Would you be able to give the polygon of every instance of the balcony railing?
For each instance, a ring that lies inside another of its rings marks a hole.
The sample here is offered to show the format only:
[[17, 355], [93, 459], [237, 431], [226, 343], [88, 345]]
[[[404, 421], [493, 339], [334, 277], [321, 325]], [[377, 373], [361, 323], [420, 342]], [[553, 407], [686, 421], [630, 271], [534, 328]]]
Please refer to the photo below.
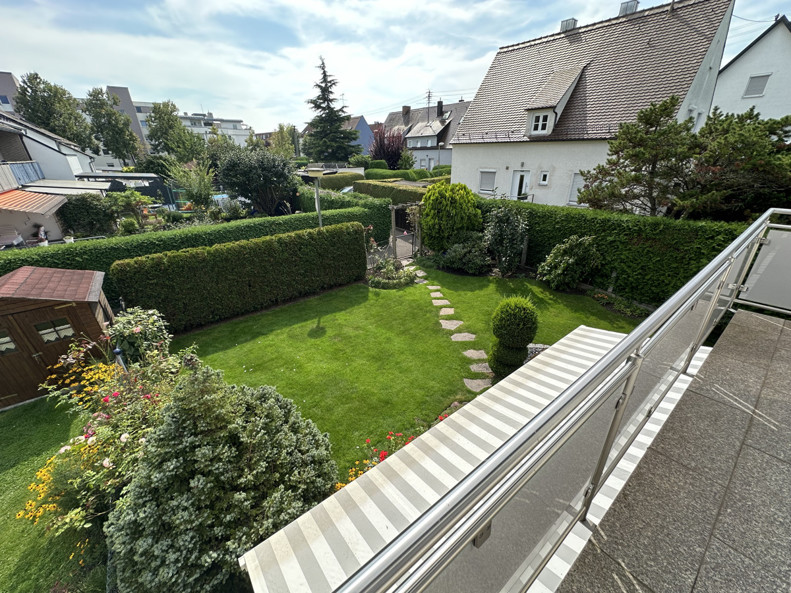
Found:
[[[526, 591], [575, 524], [586, 516], [591, 501], [679, 376], [686, 371], [695, 353], [727, 310], [737, 303], [791, 314], [791, 278], [787, 263], [791, 258], [791, 226], [776, 223], [776, 215], [791, 215], [791, 210], [770, 209], [653, 314], [603, 356], [432, 505], [415, 518], [343, 580], [337, 578], [339, 557], [333, 560], [337, 585], [322, 576], [310, 591], [375, 592], [435, 592]], [[301, 571], [293, 590], [324, 569], [309, 565], [322, 557], [321, 550], [302, 549], [289, 536], [287, 546], [268, 544], [271, 553], [250, 551], [243, 558], [257, 591], [281, 591], [267, 582], [267, 570], [276, 573], [284, 591], [292, 591], [292, 584], [281, 576]], [[334, 507], [344, 524], [350, 524], [349, 506], [335, 500]], [[323, 527], [316, 523], [313, 541], [320, 541]], [[387, 515], [384, 506], [371, 517]], [[378, 497], [371, 492], [370, 510]]]

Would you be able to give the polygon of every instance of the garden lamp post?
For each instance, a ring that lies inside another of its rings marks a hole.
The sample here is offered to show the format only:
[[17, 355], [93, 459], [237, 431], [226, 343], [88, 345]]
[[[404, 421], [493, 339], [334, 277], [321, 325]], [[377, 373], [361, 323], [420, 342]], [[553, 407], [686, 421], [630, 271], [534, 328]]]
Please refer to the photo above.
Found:
[[325, 175], [337, 174], [337, 170], [326, 171], [323, 167], [314, 165], [306, 168], [306, 171], [309, 177], [313, 178], [315, 182], [315, 206], [318, 217], [318, 224], [319, 228], [323, 227], [321, 214], [319, 188], [320, 190], [320, 178]]
[[441, 150], [444, 145], [444, 142], [439, 142], [438, 145], [438, 153], [437, 166], [441, 165]]

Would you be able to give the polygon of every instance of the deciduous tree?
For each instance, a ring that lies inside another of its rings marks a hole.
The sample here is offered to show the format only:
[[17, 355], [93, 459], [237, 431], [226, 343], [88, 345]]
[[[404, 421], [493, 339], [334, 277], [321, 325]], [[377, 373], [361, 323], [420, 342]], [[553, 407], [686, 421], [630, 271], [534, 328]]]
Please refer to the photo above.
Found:
[[15, 102], [16, 109], [20, 116], [30, 122], [79, 145], [81, 149], [98, 152], [99, 148], [98, 144], [92, 137], [90, 125], [80, 112], [78, 102], [64, 87], [51, 83], [34, 72], [23, 76]]
[[319, 81], [313, 85], [318, 91], [317, 96], [307, 101], [311, 106], [316, 115], [310, 123], [311, 131], [304, 140], [303, 150], [310, 159], [317, 162], [346, 162], [352, 155], [361, 153], [362, 147], [351, 143], [359, 137], [359, 132], [355, 130], [346, 130], [343, 126], [349, 119], [344, 106], [335, 107], [336, 98], [333, 91], [339, 82], [327, 73], [325, 62], [322, 56], [319, 67], [321, 74]]
[[266, 149], [248, 149], [236, 147], [227, 152], [221, 160], [218, 174], [220, 183], [234, 195], [250, 200], [258, 210], [273, 216], [279, 201], [289, 198], [289, 191], [293, 183], [293, 167], [289, 160]]
[[136, 159], [141, 149], [138, 139], [130, 127], [131, 121], [130, 117], [114, 108], [120, 104], [118, 97], [96, 86], [89, 91], [83, 106], [83, 110], [90, 119], [90, 124], [94, 139], [100, 143], [116, 158], [125, 162]]
[[384, 160], [387, 164], [389, 169], [394, 170], [398, 169], [402, 153], [406, 148], [403, 135], [399, 131], [391, 129], [386, 129], [382, 126], [375, 130], [374, 134], [374, 138], [369, 150], [370, 155], [373, 160]]
[[148, 140], [153, 150], [159, 153], [167, 153], [173, 156], [181, 163], [186, 163], [205, 156], [206, 150], [206, 143], [203, 138], [189, 131], [181, 122], [178, 116], [178, 107], [170, 100], [159, 103], [154, 103], [151, 112], [147, 117], [149, 131]]
[[295, 136], [295, 127], [291, 125], [280, 123], [277, 129], [270, 138], [270, 145], [269, 150], [286, 158], [292, 158], [295, 154], [295, 146], [293, 140]]

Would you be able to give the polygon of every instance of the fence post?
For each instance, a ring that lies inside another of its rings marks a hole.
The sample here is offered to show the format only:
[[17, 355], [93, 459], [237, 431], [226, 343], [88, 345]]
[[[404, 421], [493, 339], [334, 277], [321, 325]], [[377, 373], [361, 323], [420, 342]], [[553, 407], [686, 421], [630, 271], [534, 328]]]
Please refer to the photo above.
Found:
[[396, 224], [396, 210], [394, 205], [390, 205], [391, 215], [391, 233], [392, 253], [392, 257], [397, 260], [397, 247]]

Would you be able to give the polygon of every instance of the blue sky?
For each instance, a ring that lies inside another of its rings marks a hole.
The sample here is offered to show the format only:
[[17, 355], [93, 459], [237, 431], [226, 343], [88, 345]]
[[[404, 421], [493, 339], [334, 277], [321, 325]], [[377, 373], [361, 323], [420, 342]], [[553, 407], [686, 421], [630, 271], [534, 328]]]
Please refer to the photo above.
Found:
[[[0, 37], [0, 69], [18, 75], [34, 71], [81, 97], [93, 86], [128, 85], [135, 101], [173, 100], [183, 112], [212, 111], [218, 117], [241, 117], [258, 131], [272, 130], [279, 122], [296, 124], [300, 129], [313, 115], [305, 101], [313, 96], [319, 56], [324, 56], [329, 72], [338, 79], [337, 90], [351, 115], [364, 114], [370, 124], [403, 105], [424, 106], [427, 89], [446, 102], [472, 98], [498, 47], [555, 32], [561, 20], [572, 16], [584, 25], [617, 15], [620, 0], [569, 0], [550, 4], [533, 0], [468, 0], [442, 3], [411, 0], [115, 0], [0, 0], [3, 33]], [[737, 0], [725, 57], [726, 61], [769, 26], [775, 14], [791, 12], [788, 2]], [[657, 0], [642, 0], [640, 9], [664, 3]]]

